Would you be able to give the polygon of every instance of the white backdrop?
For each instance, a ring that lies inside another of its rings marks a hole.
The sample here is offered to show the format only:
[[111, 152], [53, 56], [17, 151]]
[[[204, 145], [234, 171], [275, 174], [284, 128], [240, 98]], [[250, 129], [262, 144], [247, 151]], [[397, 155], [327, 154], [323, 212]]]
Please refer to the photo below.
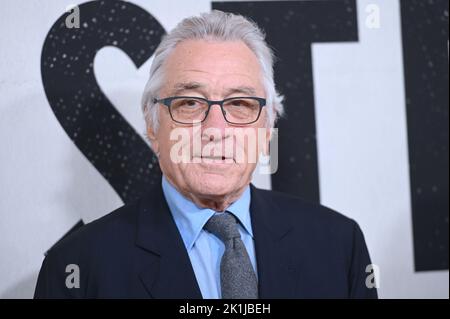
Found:
[[[325, 43], [312, 45], [321, 203], [358, 221], [365, 235], [373, 263], [380, 267], [379, 294], [382, 298], [449, 298], [449, 271], [414, 272], [413, 248], [403, 72], [399, 3], [393, 0], [361, 0], [357, 2], [358, 10], [359, 42], [350, 43]], [[43, 42], [51, 26], [65, 12], [67, 5], [82, 1], [47, 0], [43, 1], [2, 1], [0, 16], [0, 294], [1, 298], [32, 297], [43, 254], [50, 247], [81, 218], [86, 222], [96, 219], [122, 205], [120, 198], [75, 146], [63, 130], [50, 108], [43, 89], [40, 68], [40, 59]], [[137, 71], [129, 58], [118, 49], [110, 47], [103, 49], [97, 54], [94, 65], [95, 75], [103, 91], [139, 134], [144, 132], [144, 124], [138, 103], [147, 77], [151, 59]], [[210, 1], [138, 0], [133, 2], [149, 11], [169, 31], [183, 17], [211, 10]], [[380, 7], [380, 28], [372, 29], [365, 26], [366, 6], [373, 3]], [[269, 176], [255, 176], [255, 185], [270, 189]]]

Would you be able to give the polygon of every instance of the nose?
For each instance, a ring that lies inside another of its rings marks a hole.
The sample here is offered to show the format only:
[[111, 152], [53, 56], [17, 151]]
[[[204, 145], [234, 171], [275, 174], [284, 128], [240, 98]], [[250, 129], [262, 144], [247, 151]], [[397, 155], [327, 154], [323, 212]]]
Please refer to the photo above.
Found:
[[[205, 120], [202, 124], [201, 135], [204, 142], [208, 141], [209, 142], [218, 142], [226, 139], [228, 133], [226, 130], [228, 124], [225, 119], [221, 107], [217, 104], [212, 104], [208, 114]], [[214, 135], [210, 133], [215, 132]], [[213, 131], [210, 130], [213, 129]]]
[[221, 106], [217, 104], [213, 104], [210, 108], [209, 112], [203, 124], [205, 128], [206, 127], [212, 127], [216, 128], [221, 129], [225, 128], [227, 125], [227, 123], [222, 112]]

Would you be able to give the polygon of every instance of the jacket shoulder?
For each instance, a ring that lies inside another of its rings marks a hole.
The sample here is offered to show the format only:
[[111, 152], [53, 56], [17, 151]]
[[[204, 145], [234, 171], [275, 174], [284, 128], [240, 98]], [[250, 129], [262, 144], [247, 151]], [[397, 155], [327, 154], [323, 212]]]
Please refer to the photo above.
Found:
[[[129, 260], [132, 256], [135, 237], [136, 220], [141, 199], [121, 207], [110, 213], [84, 226], [63, 238], [49, 250], [44, 260], [39, 274], [34, 297], [39, 298], [83, 298], [89, 295], [88, 290], [94, 295], [99, 288], [95, 282], [107, 272], [113, 272], [121, 267], [111, 267], [119, 262]], [[71, 277], [71, 272], [78, 274], [82, 289], [70, 289], [67, 282]]]
[[255, 195], [267, 202], [268, 206], [275, 208], [277, 214], [282, 215], [297, 224], [300, 223], [304, 224], [305, 223], [311, 226], [316, 225], [322, 227], [327, 226], [347, 228], [351, 229], [357, 226], [356, 222], [352, 219], [330, 208], [325, 206], [300, 197], [272, 190], [255, 189]]
[[127, 204], [123, 205], [110, 213], [83, 226], [79, 229], [63, 238], [51, 248], [48, 254], [57, 254], [60, 252], [70, 250], [88, 248], [87, 246], [94, 247], [98, 247], [104, 244], [110, 245], [115, 242], [121, 240], [128, 236], [132, 236], [135, 230], [137, 214], [139, 209], [140, 199]]

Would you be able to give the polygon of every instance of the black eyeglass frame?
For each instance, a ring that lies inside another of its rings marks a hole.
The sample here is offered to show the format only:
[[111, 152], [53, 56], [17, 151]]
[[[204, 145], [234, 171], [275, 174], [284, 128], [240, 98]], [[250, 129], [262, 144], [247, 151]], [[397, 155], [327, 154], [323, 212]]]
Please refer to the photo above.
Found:
[[[247, 125], [252, 124], [258, 121], [263, 107], [266, 106], [266, 99], [259, 97], [248, 96], [242, 97], [244, 96], [233, 97], [227, 98], [223, 100], [209, 100], [205, 98], [200, 97], [188, 96], [171, 96], [173, 97], [168, 97], [160, 99], [157, 98], [153, 98], [153, 103], [159, 103], [167, 107], [172, 120], [177, 123], [184, 124], [193, 124], [191, 123], [181, 122], [174, 119], [170, 106], [172, 101], [175, 99], [184, 98], [189, 98], [194, 99], [201, 100], [207, 103], [208, 107], [205, 113], [205, 116], [203, 120], [198, 123], [204, 122], [208, 115], [212, 105], [219, 105], [221, 109], [224, 118], [227, 123], [235, 125]], [[255, 100], [259, 102], [259, 111], [257, 116], [255, 120], [247, 123], [238, 123], [227, 120], [226, 116], [226, 112], [223, 107], [223, 104], [226, 102], [235, 99], [251, 99]]]

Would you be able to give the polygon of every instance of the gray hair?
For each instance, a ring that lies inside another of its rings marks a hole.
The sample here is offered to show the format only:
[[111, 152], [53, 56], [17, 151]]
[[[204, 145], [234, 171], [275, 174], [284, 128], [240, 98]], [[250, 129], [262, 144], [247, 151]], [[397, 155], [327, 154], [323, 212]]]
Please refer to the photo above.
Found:
[[274, 126], [276, 121], [283, 113], [282, 96], [276, 91], [273, 74], [274, 53], [265, 41], [265, 35], [261, 29], [252, 21], [242, 16], [224, 12], [217, 10], [216, 10], [196, 16], [183, 19], [174, 29], [163, 37], [161, 42], [155, 52], [155, 56], [151, 66], [149, 79], [145, 87], [141, 103], [144, 116], [147, 126], [151, 125], [155, 132], [158, 128], [159, 122], [159, 109], [153, 101], [164, 82], [164, 62], [175, 48], [178, 43], [188, 40], [208, 40], [231, 41], [243, 41], [254, 53], [258, 59], [261, 67], [263, 78], [262, 82], [265, 90], [267, 103], [267, 126], [270, 128]]

